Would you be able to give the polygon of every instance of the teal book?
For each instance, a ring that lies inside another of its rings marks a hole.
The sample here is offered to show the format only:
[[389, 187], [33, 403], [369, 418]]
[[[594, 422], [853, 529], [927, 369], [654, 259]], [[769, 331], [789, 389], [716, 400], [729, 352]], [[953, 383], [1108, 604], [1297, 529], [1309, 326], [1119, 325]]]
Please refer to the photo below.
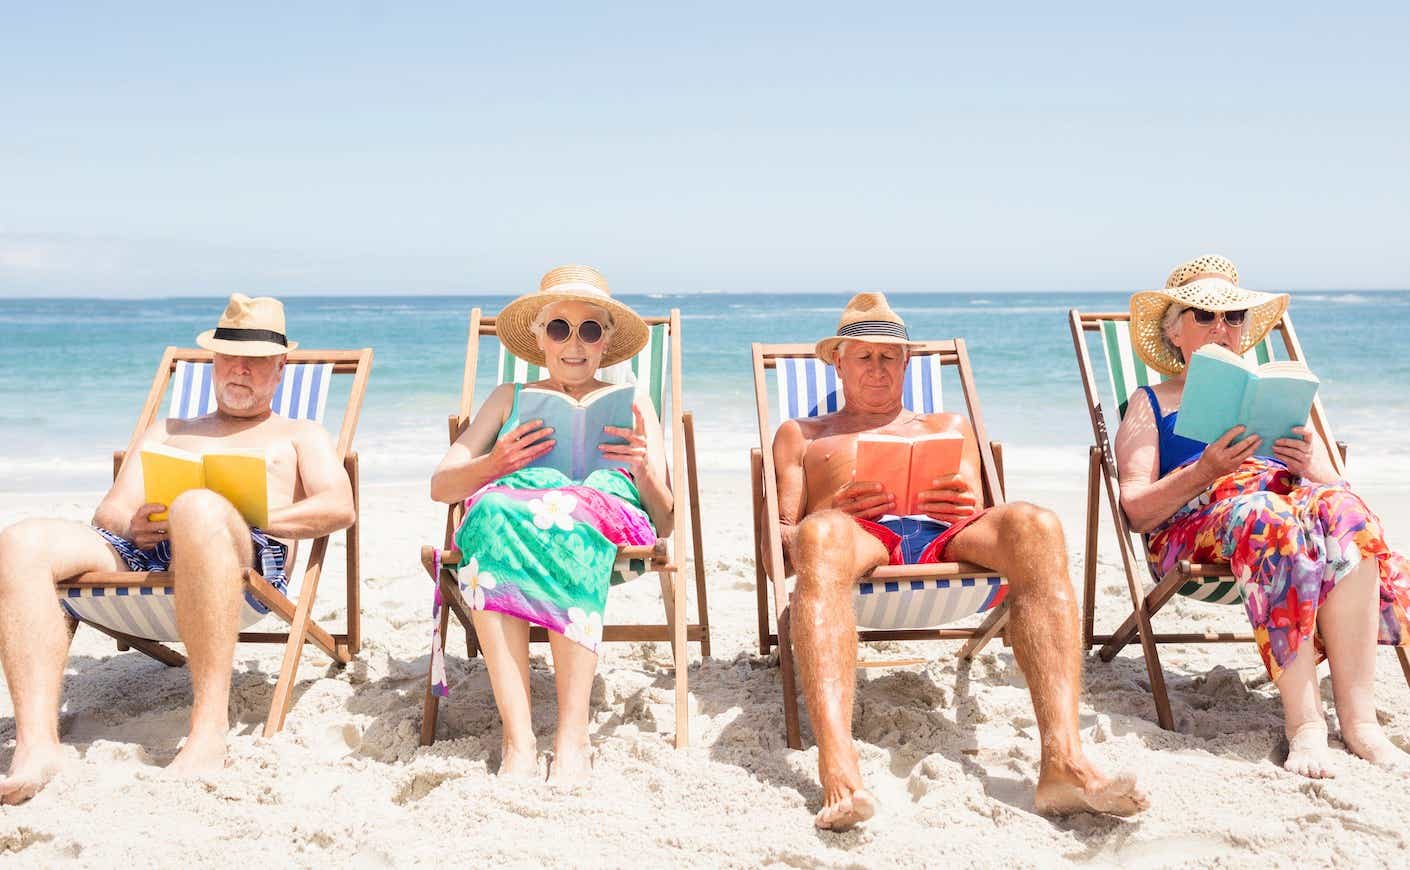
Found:
[[1213, 442], [1236, 425], [1246, 426], [1243, 437], [1256, 434], [1262, 439], [1256, 455], [1271, 457], [1276, 439], [1297, 437], [1290, 430], [1306, 424], [1320, 382], [1303, 363], [1295, 361], [1276, 361], [1259, 366], [1218, 345], [1207, 345], [1196, 352], [1191, 360], [1174, 430], [1175, 434], [1207, 443]]
[[581, 481], [594, 470], [620, 467], [620, 463], [610, 461], [602, 456], [597, 446], [602, 443], [623, 444], [625, 439], [607, 435], [603, 427], [610, 426], [631, 429], [634, 424], [633, 407], [635, 387], [629, 383], [601, 387], [577, 400], [559, 391], [532, 387], [522, 387], [519, 398], [519, 418], [522, 422], [541, 418], [544, 426], [553, 428], [554, 449], [533, 461], [530, 466], [556, 468], [572, 480]]

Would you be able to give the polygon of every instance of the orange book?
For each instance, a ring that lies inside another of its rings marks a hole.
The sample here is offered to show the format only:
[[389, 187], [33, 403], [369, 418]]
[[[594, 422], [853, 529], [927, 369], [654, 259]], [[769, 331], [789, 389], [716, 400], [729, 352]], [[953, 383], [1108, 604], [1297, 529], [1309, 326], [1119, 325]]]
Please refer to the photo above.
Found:
[[919, 514], [919, 493], [933, 488], [932, 479], [959, 473], [964, 437], [958, 433], [935, 433], [912, 438], [880, 434], [863, 434], [858, 436], [854, 480], [858, 482], [880, 482], [896, 499], [896, 514], [901, 515]]

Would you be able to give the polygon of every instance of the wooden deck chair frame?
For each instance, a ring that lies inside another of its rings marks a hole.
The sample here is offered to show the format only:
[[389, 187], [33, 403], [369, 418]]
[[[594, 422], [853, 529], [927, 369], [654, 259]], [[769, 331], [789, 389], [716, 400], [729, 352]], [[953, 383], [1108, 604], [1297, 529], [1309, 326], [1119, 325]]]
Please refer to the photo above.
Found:
[[[643, 317], [649, 327], [666, 325], [668, 331], [672, 446], [671, 483], [676, 518], [671, 538], [658, 540], [654, 546], [619, 547], [617, 560], [643, 561], [660, 579], [667, 624], [606, 624], [603, 628], [603, 642], [667, 641], [672, 647], [675, 672], [675, 747], [688, 746], [688, 643], [699, 643], [703, 658], [711, 653], [694, 434], [693, 413], [683, 410], [681, 362], [681, 322], [679, 309], [672, 309], [667, 317]], [[463, 502], [448, 506], [444, 548], [422, 547], [422, 565], [438, 584], [446, 607], [441, 608], [440, 637], [444, 647], [451, 612], [466, 631], [467, 655], [473, 659], [479, 652], [470, 609], [452, 572], [444, 566], [458, 565], [462, 555], [454, 544], [454, 535], [464, 517]], [[480, 336], [497, 337], [496, 320], [476, 308], [471, 312], [459, 409], [448, 417], [449, 443], [453, 444], [472, 422]], [[433, 744], [441, 699], [432, 692], [432, 680], [428, 667], [421, 731], [421, 745]], [[684, 581], [685, 553], [692, 552], [699, 622], [689, 623]], [[531, 626], [530, 643], [547, 643], [549, 633], [540, 626]], [[438, 578], [434, 569], [438, 556], [443, 567]], [[690, 536], [691, 550], [686, 549], [686, 533]]]
[[[1083, 641], [1087, 651], [1100, 642], [1099, 657], [1109, 663], [1127, 644], [1139, 639], [1161, 728], [1174, 731], [1174, 721], [1158, 650], [1160, 644], [1252, 643], [1252, 632], [1210, 632], [1156, 633], [1152, 626], [1152, 617], [1190, 581], [1207, 582], [1211, 579], [1233, 582], [1226, 564], [1203, 564], [1182, 560], [1147, 591], [1142, 578], [1150, 576], [1144, 538], [1133, 531], [1120, 505], [1119, 484], [1115, 457], [1085, 336], [1092, 332], [1100, 333], [1103, 321], [1129, 323], [1129, 313], [1085, 313], [1074, 309], [1069, 312], [1070, 326], [1095, 442], [1089, 449], [1083, 607]], [[1114, 526], [1133, 611], [1112, 634], [1095, 633], [1095, 601], [1101, 491], [1104, 487], [1107, 507]], [[1314, 431], [1327, 447], [1337, 473], [1344, 473], [1347, 445], [1335, 440], [1319, 398], [1313, 401], [1311, 420]], [[1306, 361], [1289, 317], [1285, 315], [1274, 328], [1289, 360]], [[1410, 683], [1410, 659], [1402, 646], [1395, 649], [1406, 679]]]
[[[361, 649], [359, 528], [360, 524], [358, 455], [351, 449], [373, 357], [372, 348], [356, 350], [295, 350], [288, 353], [289, 364], [332, 364], [334, 373], [354, 376], [336, 443], [337, 456], [347, 472], [352, 488], [356, 515], [353, 525], [346, 529], [346, 624], [343, 633], [330, 632], [311, 618], [319, 581], [331, 534], [313, 540], [296, 601], [290, 601], [253, 568], [244, 570], [244, 590], [290, 626], [287, 632], [240, 632], [240, 643], [284, 644], [285, 650], [263, 736], [270, 737], [282, 729], [291, 701], [295, 677], [304, 643], [313, 643], [340, 664], [346, 664]], [[211, 351], [166, 347], [127, 449], [113, 452], [113, 479], [138, 447], [145, 432], [154, 423], [169, 382], [178, 362], [209, 363], [214, 359]], [[168, 572], [89, 572], [56, 584], [60, 600], [72, 589], [116, 589], [143, 586], [175, 586], [175, 577]], [[117, 640], [120, 652], [133, 648], [173, 668], [185, 665], [185, 656], [160, 641], [137, 637], [85, 620], [87, 624]]]
[[[761, 655], [767, 655], [775, 644], [779, 647], [787, 745], [794, 749], [802, 749], [798, 700], [789, 627], [789, 594], [783, 551], [772, 443], [767, 370], [776, 369], [781, 359], [814, 357], [814, 344], [754, 344], [752, 349], [755, 390], [761, 447], [751, 449], [752, 500], [759, 646]], [[954, 365], [958, 373], [966, 409], [979, 444], [984, 502], [987, 507], [1004, 504], [1002, 445], [988, 439], [964, 340], [927, 341], [912, 349], [912, 356], [937, 354], [942, 365]], [[959, 657], [968, 660], [1004, 631], [1008, 616], [1007, 600], [991, 608], [976, 628], [859, 629], [859, 641], [966, 640]], [[872, 581], [955, 580], [993, 577], [996, 571], [973, 563], [951, 562], [912, 566], [882, 566], [864, 578]], [[775, 630], [771, 630], [768, 587], [773, 588]], [[910, 659], [902, 661], [867, 663], [860, 666], [881, 666], [920, 663]]]

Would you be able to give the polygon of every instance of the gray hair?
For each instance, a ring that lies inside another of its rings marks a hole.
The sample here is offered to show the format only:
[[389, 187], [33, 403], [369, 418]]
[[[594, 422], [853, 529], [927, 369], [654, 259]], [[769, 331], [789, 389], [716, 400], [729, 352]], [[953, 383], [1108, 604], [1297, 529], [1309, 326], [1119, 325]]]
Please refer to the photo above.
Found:
[[[542, 334], [545, 326], [549, 319], [548, 314], [551, 308], [563, 302], [577, 300], [561, 300], [544, 305], [539, 311], [530, 326], [531, 333], [538, 335]], [[615, 328], [615, 320], [611, 311], [603, 307], [590, 303], [586, 303], [599, 312], [604, 329], [604, 341], [610, 336]]]
[[[837, 344], [834, 350], [835, 358], [839, 358], [846, 352], [846, 348], [851, 344], [857, 343], [858, 339], [844, 339]], [[911, 352], [911, 347], [907, 344], [902, 344], [903, 356], [908, 359]], [[863, 342], [867, 344], [876, 344], [876, 342]]]
[[1171, 338], [1171, 333], [1175, 331], [1179, 319], [1190, 307], [1173, 301], [1167, 308], [1161, 319], [1160, 338], [1166, 349], [1174, 359], [1185, 361], [1184, 353], [1176, 346]]

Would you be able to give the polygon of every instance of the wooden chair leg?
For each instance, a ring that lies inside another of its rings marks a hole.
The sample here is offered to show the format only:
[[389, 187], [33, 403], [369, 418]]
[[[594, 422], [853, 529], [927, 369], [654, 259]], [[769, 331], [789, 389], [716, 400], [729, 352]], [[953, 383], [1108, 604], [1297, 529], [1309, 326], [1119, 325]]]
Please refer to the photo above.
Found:
[[767, 656], [772, 646], [770, 640], [768, 587], [769, 581], [765, 567], [763, 545], [765, 527], [762, 516], [764, 497], [762, 490], [763, 460], [759, 450], [754, 448], [751, 452], [751, 477], [753, 493], [753, 501], [754, 560], [756, 579], [756, 600], [760, 656]]
[[1083, 615], [1083, 647], [1089, 653], [1093, 645], [1099, 526], [1099, 507], [1101, 475], [1101, 450], [1094, 445], [1089, 452], [1089, 467], [1086, 526], [1086, 545], [1084, 569]]
[[683, 427], [686, 438], [687, 481], [689, 489], [692, 558], [695, 576], [698, 621], [701, 631], [700, 645], [702, 658], [709, 658], [711, 654], [710, 630], [708, 612], [705, 565], [703, 551], [703, 539], [693, 420], [692, 412], [684, 412], [683, 417]]
[[673, 600], [674, 620], [670, 624], [672, 633], [675, 671], [675, 717], [676, 721], [675, 748], [682, 749], [689, 745], [689, 711], [688, 670], [689, 652], [686, 632], [688, 621], [686, 607], [685, 584], [678, 576], [673, 584]]
[[963, 661], [969, 661], [977, 654], [996, 636], [1006, 627], [1009, 615], [1008, 601], [1004, 601], [992, 609], [976, 631], [975, 635], [966, 642], [959, 653], [959, 658]]
[[802, 748], [799, 709], [789, 626], [789, 612], [786, 608], [778, 619], [778, 628], [780, 663], [785, 719], [786, 742], [788, 747], [795, 750]]
[[677, 621], [675, 606], [675, 579], [670, 572], [662, 571], [658, 575], [668, 634], [672, 638], [671, 642], [673, 658], [676, 652], [675, 629]]
[[[423, 702], [423, 713], [420, 740], [421, 746], [429, 746], [434, 742], [437, 723], [440, 698], [433, 693], [434, 677], [428, 662], [428, 669], [425, 694]], [[445, 648], [449, 622], [450, 610], [449, 606], [442, 606], [439, 622], [440, 634], [440, 647], [443, 654]]]
[[323, 555], [320, 551], [326, 547], [327, 538], [321, 538], [316, 542], [310, 557], [310, 567], [305, 573], [297, 605], [289, 629], [289, 634], [268, 717], [263, 730], [263, 737], [271, 738], [282, 729], [290, 705], [298, 667], [309, 626], [312, 608], [315, 601]]
[[1410, 684], [1410, 655], [1407, 654], [1405, 647], [1401, 646], [1396, 648], [1396, 653], [1404, 676], [1408, 684]]
[[134, 649], [170, 667], [180, 667], [186, 664], [186, 657], [160, 642], [128, 635], [95, 623], [86, 623], [117, 641], [119, 650]]

